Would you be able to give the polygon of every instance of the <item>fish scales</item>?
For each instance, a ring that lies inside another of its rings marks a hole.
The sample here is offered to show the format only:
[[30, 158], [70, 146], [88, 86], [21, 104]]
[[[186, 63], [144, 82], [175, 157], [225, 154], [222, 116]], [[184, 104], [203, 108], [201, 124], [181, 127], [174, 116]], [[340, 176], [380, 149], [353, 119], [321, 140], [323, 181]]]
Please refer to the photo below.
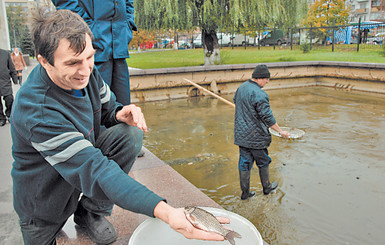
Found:
[[234, 237], [241, 238], [241, 235], [234, 231], [227, 229], [222, 225], [219, 222], [215, 216], [209, 212], [200, 208], [196, 207], [185, 207], [185, 211], [187, 219], [196, 227], [203, 230], [217, 233], [223, 236], [233, 245], [235, 245]]

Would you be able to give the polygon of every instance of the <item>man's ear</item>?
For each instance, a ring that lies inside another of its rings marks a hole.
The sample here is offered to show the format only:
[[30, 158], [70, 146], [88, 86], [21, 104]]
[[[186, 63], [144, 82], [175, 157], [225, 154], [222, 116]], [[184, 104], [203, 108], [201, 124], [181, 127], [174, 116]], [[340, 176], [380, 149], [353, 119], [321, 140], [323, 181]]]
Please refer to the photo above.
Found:
[[47, 70], [51, 67], [52, 67], [52, 66], [44, 57], [39, 54], [37, 57], [37, 58], [39, 62], [43, 67], [44, 68]]

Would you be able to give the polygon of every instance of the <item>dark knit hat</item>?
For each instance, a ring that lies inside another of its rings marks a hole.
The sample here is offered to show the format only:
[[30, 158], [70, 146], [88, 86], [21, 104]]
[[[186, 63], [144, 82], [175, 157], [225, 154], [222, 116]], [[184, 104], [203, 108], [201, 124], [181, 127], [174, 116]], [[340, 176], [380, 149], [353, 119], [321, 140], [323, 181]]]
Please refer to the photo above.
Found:
[[252, 78], [258, 79], [259, 78], [270, 78], [270, 73], [267, 66], [263, 64], [259, 65], [258, 64], [255, 68], [253, 73], [252, 74]]

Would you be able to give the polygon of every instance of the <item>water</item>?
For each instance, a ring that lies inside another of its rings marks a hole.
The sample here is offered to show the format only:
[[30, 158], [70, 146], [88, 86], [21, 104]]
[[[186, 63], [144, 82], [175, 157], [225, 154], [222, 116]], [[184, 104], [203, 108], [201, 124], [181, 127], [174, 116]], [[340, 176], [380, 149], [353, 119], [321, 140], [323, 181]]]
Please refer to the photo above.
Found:
[[[252, 169], [251, 190], [257, 192], [256, 196], [246, 201], [241, 201], [237, 166], [238, 156], [238, 147], [233, 144], [233, 121], [234, 109], [226, 104], [210, 97], [148, 103], [142, 105], [150, 131], [145, 136], [144, 145], [210, 197], [226, 209], [246, 217], [257, 227], [265, 241], [272, 245], [277, 244], [382, 244], [384, 240], [385, 216], [383, 209], [385, 201], [385, 153], [384, 149], [385, 109], [385, 95], [313, 87], [307, 88], [268, 91], [273, 112], [280, 125], [299, 128], [307, 132], [301, 139], [289, 140], [273, 136], [273, 141], [268, 150], [273, 161], [270, 167], [270, 180], [277, 180], [279, 188], [275, 194], [264, 196], [256, 167]], [[232, 100], [231, 94], [226, 99]]]

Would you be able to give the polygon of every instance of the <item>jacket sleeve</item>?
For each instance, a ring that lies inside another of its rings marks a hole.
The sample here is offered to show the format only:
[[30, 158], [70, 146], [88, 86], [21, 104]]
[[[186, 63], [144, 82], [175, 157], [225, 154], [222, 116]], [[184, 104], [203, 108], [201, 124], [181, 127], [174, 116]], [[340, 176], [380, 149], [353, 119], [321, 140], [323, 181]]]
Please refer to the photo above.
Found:
[[17, 84], [18, 83], [17, 78], [17, 70], [16, 72], [15, 67], [10, 54], [8, 52], [8, 67], [10, 74], [10, 75], [12, 79], [14, 84]]
[[134, 9], [133, 0], [126, 0], [126, 10], [128, 18], [128, 22], [130, 23], [132, 30], [137, 31], [137, 27], [134, 21]]
[[115, 161], [109, 159], [97, 148], [80, 133], [71, 122], [65, 122], [66, 118], [57, 118], [60, 123], [49, 121], [42, 121], [31, 128], [30, 137], [29, 141], [45, 160], [49, 164], [72, 186], [88, 197], [100, 200], [109, 200], [124, 209], [143, 214], [153, 217], [153, 211], [156, 205], [163, 199], [133, 179], [124, 172]]
[[259, 116], [263, 122], [267, 127], [269, 127], [273, 126], [276, 122], [276, 120], [274, 116], [270, 107], [269, 100], [267, 95], [263, 96], [260, 97], [262, 98], [258, 100], [256, 104], [256, 110]]
[[94, 21], [91, 17], [83, 7], [79, 5], [79, 1], [75, 0], [52, 0], [52, 2], [56, 7], [58, 9], [67, 9], [80, 15], [86, 23], [90, 26]]

